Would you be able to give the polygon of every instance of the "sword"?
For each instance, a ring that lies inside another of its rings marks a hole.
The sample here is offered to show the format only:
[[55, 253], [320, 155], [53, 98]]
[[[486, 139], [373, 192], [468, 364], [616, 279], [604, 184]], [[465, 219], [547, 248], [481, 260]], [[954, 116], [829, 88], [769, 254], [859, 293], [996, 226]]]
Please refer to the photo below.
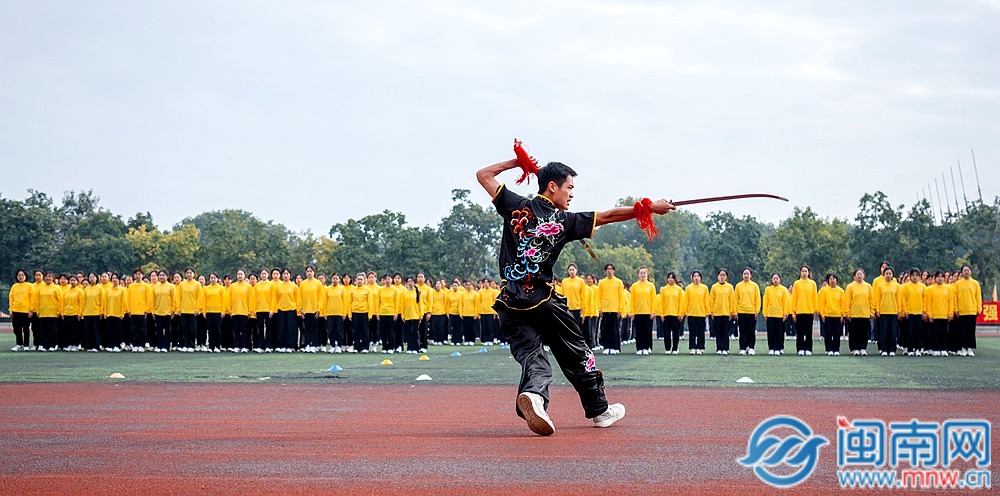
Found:
[[[681, 206], [706, 203], [725, 201], [741, 199], [758, 198], [773, 199], [787, 202], [789, 199], [780, 196], [769, 194], [741, 194], [733, 195], [712, 197], [675, 201], [670, 202], [675, 206]], [[591, 248], [584, 240], [579, 240], [594, 261], [599, 263], [599, 259]]]

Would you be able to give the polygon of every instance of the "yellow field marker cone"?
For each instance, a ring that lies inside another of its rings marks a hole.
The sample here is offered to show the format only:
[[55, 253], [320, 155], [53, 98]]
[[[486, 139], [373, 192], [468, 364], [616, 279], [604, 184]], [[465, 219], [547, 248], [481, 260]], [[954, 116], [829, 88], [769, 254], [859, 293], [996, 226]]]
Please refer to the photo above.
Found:
[[426, 361], [431, 359], [426, 355], [421, 355], [417, 360]]
[[391, 360], [387, 359], [386, 359], [381, 362], [381, 365], [393, 365], [393, 363]]

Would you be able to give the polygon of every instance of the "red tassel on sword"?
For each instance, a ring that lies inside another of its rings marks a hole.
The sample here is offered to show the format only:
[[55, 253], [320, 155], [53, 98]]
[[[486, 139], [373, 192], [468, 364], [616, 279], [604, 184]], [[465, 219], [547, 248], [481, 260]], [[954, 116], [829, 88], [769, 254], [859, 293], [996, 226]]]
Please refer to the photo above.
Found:
[[526, 181], [530, 182], [530, 175], [538, 175], [539, 169], [537, 165], [538, 161], [525, 150], [521, 141], [515, 138], [514, 143], [514, 150], [518, 166], [522, 169], [522, 175], [516, 180], [516, 184], [521, 184]]

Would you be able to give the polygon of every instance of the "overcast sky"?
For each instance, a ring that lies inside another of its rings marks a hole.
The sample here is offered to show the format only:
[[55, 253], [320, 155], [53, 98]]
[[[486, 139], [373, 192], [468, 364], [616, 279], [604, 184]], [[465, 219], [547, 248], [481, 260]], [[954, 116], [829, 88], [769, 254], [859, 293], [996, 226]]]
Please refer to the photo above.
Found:
[[[574, 210], [605, 209], [626, 195], [673, 199], [766, 191], [791, 198], [790, 204], [755, 200], [698, 208], [699, 215], [723, 208], [776, 223], [790, 215], [793, 205], [810, 206], [822, 216], [854, 218], [860, 195], [881, 188], [894, 203], [911, 204], [945, 172], [953, 210], [950, 170], [960, 159], [968, 198], [977, 197], [970, 150], [974, 148], [984, 197], [1000, 195], [1000, 1], [899, 1], [633, 2], [578, 0], [557, 2], [349, 1], [64, 2], [0, 0], [0, 195], [22, 200], [30, 187], [60, 198], [64, 191], [93, 189], [105, 207], [125, 217], [147, 210], [162, 229], [184, 218], [215, 209], [240, 208], [293, 229], [326, 233], [332, 224], [387, 209], [404, 212], [412, 225], [436, 224], [450, 210], [450, 189], [467, 188], [484, 206], [490, 200], [473, 178], [478, 167], [512, 157], [511, 141], [518, 136], [542, 162], [563, 161], [578, 170]], [[512, 185], [516, 172], [500, 177]]]

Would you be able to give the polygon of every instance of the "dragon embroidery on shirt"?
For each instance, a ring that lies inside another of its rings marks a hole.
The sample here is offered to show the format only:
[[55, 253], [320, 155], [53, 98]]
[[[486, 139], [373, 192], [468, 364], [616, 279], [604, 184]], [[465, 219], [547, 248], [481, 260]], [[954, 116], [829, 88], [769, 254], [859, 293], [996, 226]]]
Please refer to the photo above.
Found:
[[504, 267], [504, 277], [510, 281], [519, 281], [525, 290], [530, 291], [534, 288], [532, 275], [538, 273], [540, 264], [548, 260], [551, 254], [546, 248], [557, 246], [565, 229], [556, 212], [543, 219], [537, 219], [529, 206], [511, 212], [512, 232], [517, 235], [519, 240], [515, 257], [516, 263]]

